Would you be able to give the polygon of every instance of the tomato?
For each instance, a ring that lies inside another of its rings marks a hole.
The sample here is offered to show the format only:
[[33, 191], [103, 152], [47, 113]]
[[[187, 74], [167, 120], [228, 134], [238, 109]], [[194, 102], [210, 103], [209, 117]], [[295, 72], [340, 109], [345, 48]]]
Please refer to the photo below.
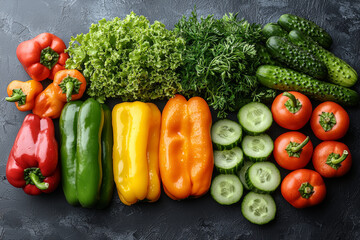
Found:
[[313, 147], [312, 143], [309, 138], [303, 134], [299, 132], [288, 132], [281, 135], [275, 140], [274, 145], [274, 152], [273, 150], [274, 157], [277, 163], [282, 167], [289, 170], [293, 170], [305, 167], [310, 160], [313, 152]]
[[292, 130], [297, 130], [303, 127], [309, 120], [311, 116], [312, 110], [312, 105], [309, 99], [304, 95], [298, 92], [291, 91], [289, 92], [285, 92], [277, 96], [273, 102], [271, 109], [275, 122], [280, 126], [287, 129]]
[[348, 129], [349, 125], [349, 117], [347, 113], [339, 104], [332, 102], [324, 102], [317, 106], [313, 112], [310, 122], [311, 127], [316, 137], [322, 140], [336, 140], [342, 138], [346, 133]]
[[281, 187], [281, 192], [286, 201], [287, 201], [293, 206], [297, 208], [303, 208], [313, 206], [318, 204], [322, 202], [326, 195], [326, 187], [324, 182], [320, 174], [312, 170], [306, 169], [299, 169], [292, 172], [285, 177], [282, 182]]
[[333, 141], [324, 141], [317, 146], [314, 151], [313, 159], [312, 160], [315, 170], [323, 176], [329, 178], [342, 176], [347, 173], [350, 169], [352, 164], [352, 158], [348, 147], [344, 143]]

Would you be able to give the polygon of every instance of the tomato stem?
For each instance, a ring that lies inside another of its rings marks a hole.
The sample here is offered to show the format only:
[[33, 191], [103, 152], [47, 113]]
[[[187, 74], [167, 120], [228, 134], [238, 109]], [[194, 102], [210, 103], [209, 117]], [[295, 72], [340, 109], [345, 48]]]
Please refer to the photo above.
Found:
[[301, 109], [302, 105], [300, 101], [292, 94], [288, 92], [284, 92], [283, 95], [284, 96], [289, 98], [290, 99], [285, 102], [285, 106], [288, 111], [294, 114], [298, 112]]
[[298, 190], [299, 191], [302, 198], [309, 199], [312, 195], [314, 192], [314, 188], [310, 183], [306, 182], [304, 182], [304, 184], [303, 182]]
[[347, 158], [348, 154], [349, 154], [347, 150], [344, 150], [342, 155], [338, 158], [333, 157], [331, 160], [332, 163], [334, 164], [338, 164], [342, 162]]
[[292, 147], [291, 150], [293, 152], [297, 152], [301, 150], [302, 150], [303, 147], [308, 143], [310, 139], [308, 135], [306, 138], [302, 143], [295, 147]]
[[292, 107], [295, 107], [296, 103], [296, 99], [294, 95], [288, 92], [284, 92], [283, 95], [284, 96], [289, 97], [290, 103]]

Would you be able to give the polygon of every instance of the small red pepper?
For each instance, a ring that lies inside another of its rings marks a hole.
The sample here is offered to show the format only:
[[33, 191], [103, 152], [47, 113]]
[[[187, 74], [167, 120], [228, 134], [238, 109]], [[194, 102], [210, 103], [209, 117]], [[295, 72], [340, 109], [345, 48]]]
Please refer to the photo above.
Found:
[[14, 186], [14, 187], [23, 188], [24, 192], [30, 195], [40, 195], [42, 192], [49, 193], [54, 191], [60, 182], [60, 170], [58, 164], [58, 146], [55, 137], [54, 126], [52, 120], [49, 118], [42, 119], [34, 114], [28, 114], [25, 118], [23, 123], [19, 131], [9, 156], [6, 169], [6, 176], [10, 184]]
[[64, 53], [66, 46], [64, 42], [59, 38], [53, 34], [49, 33], [42, 33], [34, 38], [23, 42], [18, 45], [16, 52], [18, 58], [20, 62], [23, 66], [25, 70], [30, 76], [33, 79], [37, 81], [41, 81], [47, 78], [52, 79], [57, 71], [65, 69], [65, 63], [69, 56], [67, 53]]

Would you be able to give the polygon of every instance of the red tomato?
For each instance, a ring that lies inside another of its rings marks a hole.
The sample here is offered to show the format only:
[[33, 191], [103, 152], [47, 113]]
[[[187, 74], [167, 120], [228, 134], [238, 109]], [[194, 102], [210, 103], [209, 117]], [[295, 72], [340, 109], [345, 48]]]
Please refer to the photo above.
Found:
[[273, 102], [271, 109], [275, 122], [280, 126], [287, 129], [293, 130], [297, 130], [303, 127], [309, 120], [311, 116], [312, 110], [312, 105], [309, 99], [304, 95], [298, 92], [291, 91], [289, 92], [285, 92], [277, 96]]
[[324, 141], [317, 146], [314, 151], [313, 159], [312, 160], [315, 170], [323, 176], [329, 178], [342, 176], [347, 173], [350, 169], [352, 164], [352, 158], [348, 147], [344, 143], [333, 141]]
[[326, 195], [326, 187], [324, 182], [320, 174], [312, 170], [306, 169], [299, 169], [292, 172], [285, 177], [282, 182], [281, 187], [281, 192], [286, 201], [287, 201], [293, 206], [297, 208], [303, 208], [313, 206], [318, 204], [323, 201]]
[[324, 140], [336, 140], [342, 138], [346, 133], [348, 129], [349, 125], [349, 117], [347, 113], [339, 104], [332, 102], [324, 102], [317, 106], [313, 112], [310, 122], [311, 127], [314, 133], [319, 139]]
[[277, 163], [282, 167], [289, 170], [293, 170], [303, 168], [307, 165], [311, 158], [313, 150], [313, 145], [309, 138], [303, 134], [299, 132], [288, 132], [281, 135], [275, 140], [274, 145], [274, 157]]

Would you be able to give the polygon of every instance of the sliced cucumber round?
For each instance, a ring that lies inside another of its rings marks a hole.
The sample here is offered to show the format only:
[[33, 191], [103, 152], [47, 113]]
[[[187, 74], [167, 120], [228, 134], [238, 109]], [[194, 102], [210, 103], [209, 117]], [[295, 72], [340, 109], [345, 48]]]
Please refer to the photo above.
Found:
[[213, 179], [211, 187], [211, 194], [214, 200], [220, 204], [225, 205], [230, 205], [238, 202], [241, 198], [243, 194], [243, 187], [239, 179], [236, 175], [220, 174]]
[[245, 188], [245, 189], [250, 190], [250, 188], [247, 184], [245, 176], [247, 169], [254, 163], [250, 161], [245, 161], [243, 166], [238, 173], [239, 178], [241, 182]]
[[262, 225], [267, 223], [274, 219], [276, 214], [276, 205], [274, 200], [271, 195], [267, 194], [262, 194], [251, 192], [249, 192], [244, 198], [242, 202], [241, 208], [243, 216], [249, 221], [255, 224]]
[[270, 193], [276, 190], [279, 185], [281, 181], [281, 177], [280, 172], [276, 166], [273, 163], [269, 162], [257, 162], [248, 168], [245, 175], [246, 181], [251, 190], [260, 193]]
[[272, 114], [269, 108], [265, 105], [261, 103], [256, 102], [252, 102], [243, 106], [239, 111], [237, 116], [239, 121], [241, 125], [248, 134], [252, 135], [256, 135], [264, 132], [268, 129], [269, 129], [272, 124], [273, 121]]
[[214, 162], [215, 166], [218, 171], [219, 172], [225, 174], [235, 174], [242, 166], [244, 162], [243, 152], [239, 146], [229, 150], [215, 151], [214, 152]]
[[255, 162], [261, 161], [265, 161], [271, 154], [274, 148], [274, 144], [273, 141], [269, 135], [265, 134], [260, 134], [262, 135], [253, 136], [249, 136], [249, 135], [245, 136], [242, 142], [242, 147], [245, 157], [249, 160]]
[[240, 125], [236, 122], [227, 119], [223, 119], [218, 121], [212, 126], [211, 135], [212, 140], [215, 145], [217, 149], [222, 150], [227, 149], [231, 149], [238, 145], [241, 141], [242, 137], [242, 129]]

